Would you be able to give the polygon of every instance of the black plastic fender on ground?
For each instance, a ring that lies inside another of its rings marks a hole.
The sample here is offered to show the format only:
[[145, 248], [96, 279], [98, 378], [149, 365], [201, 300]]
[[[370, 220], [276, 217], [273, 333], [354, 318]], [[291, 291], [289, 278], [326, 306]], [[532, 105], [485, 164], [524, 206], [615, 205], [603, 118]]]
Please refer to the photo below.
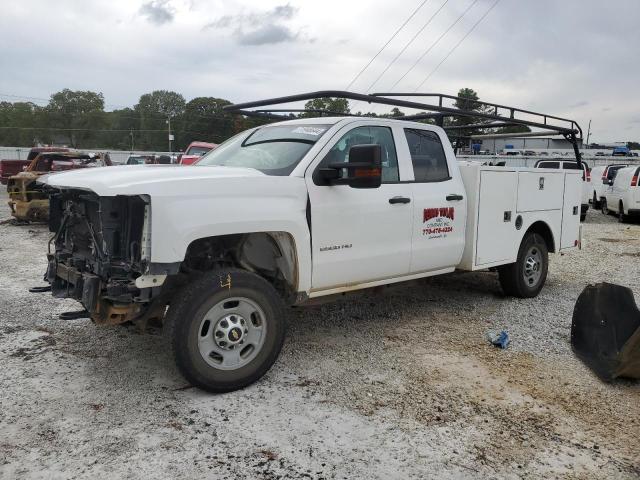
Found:
[[574, 308], [571, 332], [571, 341], [574, 352], [586, 364], [604, 381], [610, 381], [618, 377], [640, 378], [640, 311], [636, 305], [632, 291], [627, 287], [606, 283], [587, 286], [580, 295]]

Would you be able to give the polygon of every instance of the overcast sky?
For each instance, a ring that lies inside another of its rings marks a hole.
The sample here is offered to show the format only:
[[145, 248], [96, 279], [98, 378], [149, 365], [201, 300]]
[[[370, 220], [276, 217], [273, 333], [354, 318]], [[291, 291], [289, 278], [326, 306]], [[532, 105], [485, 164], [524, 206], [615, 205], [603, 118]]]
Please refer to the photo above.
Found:
[[[16, 101], [20, 97], [48, 98], [50, 94], [63, 88], [102, 91], [109, 109], [134, 105], [141, 94], [157, 89], [177, 90], [188, 100], [197, 96], [216, 96], [237, 102], [322, 89], [344, 89], [423, 0], [364, 1], [242, 0], [23, 0], [3, 2], [0, 18], [0, 100]], [[427, 78], [420, 91], [455, 93], [463, 86], [477, 90], [482, 99], [576, 119], [586, 132], [588, 121], [592, 119], [592, 141], [640, 140], [640, 97], [637, 86], [640, 75], [640, 0], [501, 0], [434, 73], [434, 69], [493, 4], [496, 0], [429, 0], [354, 84], [351, 90], [365, 92], [428, 20], [432, 20], [372, 87], [372, 91], [388, 90], [409, 70], [393, 91], [413, 91]], [[413, 65], [431, 47], [430, 51], [410, 70]], [[449, 32], [441, 36], [459, 18]]]

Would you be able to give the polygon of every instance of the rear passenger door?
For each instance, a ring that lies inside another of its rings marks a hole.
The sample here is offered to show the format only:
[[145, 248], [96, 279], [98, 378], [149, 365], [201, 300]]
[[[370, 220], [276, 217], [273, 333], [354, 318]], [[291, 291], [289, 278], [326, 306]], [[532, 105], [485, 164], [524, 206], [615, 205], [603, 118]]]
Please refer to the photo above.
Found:
[[402, 128], [398, 135], [405, 141], [399, 140], [399, 151], [411, 159], [414, 178], [410, 185], [414, 203], [413, 212], [411, 273], [417, 273], [438, 270], [458, 266], [464, 249], [466, 217], [466, 194], [453, 152], [446, 137], [433, 130], [417, 128]]

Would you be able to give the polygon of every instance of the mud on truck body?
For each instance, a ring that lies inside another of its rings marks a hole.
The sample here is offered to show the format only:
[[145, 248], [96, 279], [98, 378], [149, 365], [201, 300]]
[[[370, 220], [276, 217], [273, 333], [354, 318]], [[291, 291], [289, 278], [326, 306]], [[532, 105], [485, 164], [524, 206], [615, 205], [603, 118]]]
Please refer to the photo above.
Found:
[[[462, 270], [496, 269], [505, 294], [533, 298], [544, 287], [549, 254], [580, 246], [580, 176], [572, 171], [484, 166], [478, 163], [458, 163], [442, 126], [412, 122], [434, 117], [440, 125], [445, 115], [481, 116], [483, 123], [465, 126], [466, 131], [510, 124], [550, 129], [574, 141], [578, 163], [576, 136], [580, 131], [575, 121], [560, 119], [564, 126], [551, 126], [553, 117], [521, 111], [527, 114], [544, 116], [544, 123], [515, 118], [520, 110], [493, 104], [494, 114], [460, 111], [442, 104], [457, 97], [439, 95], [438, 105], [394, 99], [390, 94], [364, 95], [347, 92], [326, 91], [230, 106], [229, 111], [287, 121], [261, 126], [238, 134], [206, 155], [192, 168], [168, 165], [113, 167], [100, 172], [85, 169], [46, 177], [42, 182], [50, 198], [50, 240], [46, 277], [54, 296], [79, 300], [85, 310], [68, 313], [67, 318], [90, 317], [98, 326], [160, 319], [167, 333], [179, 371], [193, 384], [216, 393], [245, 387], [265, 374], [278, 357], [284, 338], [285, 306], [306, 303], [308, 299]], [[330, 96], [430, 111], [400, 120], [343, 116], [290, 120], [263, 107]]]

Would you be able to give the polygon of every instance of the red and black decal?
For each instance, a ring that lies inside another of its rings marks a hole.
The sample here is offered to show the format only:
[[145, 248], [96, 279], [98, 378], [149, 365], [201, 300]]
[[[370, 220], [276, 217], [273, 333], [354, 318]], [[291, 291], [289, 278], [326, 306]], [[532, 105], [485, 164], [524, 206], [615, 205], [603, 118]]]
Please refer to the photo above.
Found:
[[447, 218], [453, 221], [454, 219], [454, 207], [442, 207], [438, 208], [425, 208], [423, 212], [423, 224], [430, 220], [434, 218], [442, 217], [443, 218]]

